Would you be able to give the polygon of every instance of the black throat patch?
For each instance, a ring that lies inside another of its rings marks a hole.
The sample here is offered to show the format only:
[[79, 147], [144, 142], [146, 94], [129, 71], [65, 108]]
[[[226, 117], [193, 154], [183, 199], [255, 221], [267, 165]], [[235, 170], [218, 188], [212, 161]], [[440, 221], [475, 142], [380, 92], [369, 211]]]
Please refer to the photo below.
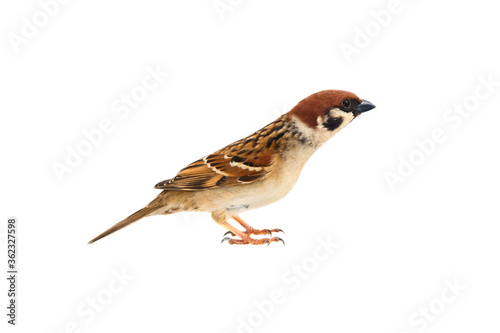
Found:
[[343, 121], [343, 118], [341, 117], [331, 117], [333, 118], [328, 118], [327, 120], [323, 122], [323, 126], [329, 130], [329, 131], [333, 131], [342, 125]]

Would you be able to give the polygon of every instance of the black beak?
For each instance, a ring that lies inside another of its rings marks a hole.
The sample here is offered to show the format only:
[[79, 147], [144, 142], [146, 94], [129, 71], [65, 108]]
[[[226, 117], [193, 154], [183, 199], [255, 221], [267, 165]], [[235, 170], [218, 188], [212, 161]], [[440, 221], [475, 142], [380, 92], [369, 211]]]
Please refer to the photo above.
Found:
[[356, 109], [357, 112], [360, 113], [361, 113], [374, 109], [376, 106], [370, 102], [365, 100], [362, 100], [362, 104], [361, 102]]

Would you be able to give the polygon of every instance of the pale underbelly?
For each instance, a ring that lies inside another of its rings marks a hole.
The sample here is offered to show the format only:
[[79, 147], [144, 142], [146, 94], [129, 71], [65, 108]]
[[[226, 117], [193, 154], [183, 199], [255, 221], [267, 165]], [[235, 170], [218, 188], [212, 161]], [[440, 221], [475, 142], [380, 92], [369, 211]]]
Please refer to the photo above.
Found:
[[286, 180], [281, 177], [276, 177], [270, 181], [262, 183], [245, 185], [238, 189], [234, 189], [234, 196], [231, 198], [226, 198], [229, 200], [221, 200], [217, 205], [224, 208], [228, 213], [237, 214], [248, 210], [266, 206], [283, 198], [293, 187], [296, 182], [298, 176], [291, 179], [289, 176]]

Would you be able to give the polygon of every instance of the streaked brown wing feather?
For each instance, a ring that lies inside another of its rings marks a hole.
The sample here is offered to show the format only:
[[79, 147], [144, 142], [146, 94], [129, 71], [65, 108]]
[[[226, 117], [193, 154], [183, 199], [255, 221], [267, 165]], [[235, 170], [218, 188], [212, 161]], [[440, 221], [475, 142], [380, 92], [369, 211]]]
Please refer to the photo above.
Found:
[[286, 129], [285, 122], [285, 117], [281, 117], [274, 122], [255, 133], [190, 164], [179, 172], [174, 178], [163, 181], [157, 184], [155, 188], [159, 189], [182, 190], [196, 190], [252, 183], [264, 177], [269, 171], [270, 167], [274, 160], [276, 152], [276, 141], [283, 136]]

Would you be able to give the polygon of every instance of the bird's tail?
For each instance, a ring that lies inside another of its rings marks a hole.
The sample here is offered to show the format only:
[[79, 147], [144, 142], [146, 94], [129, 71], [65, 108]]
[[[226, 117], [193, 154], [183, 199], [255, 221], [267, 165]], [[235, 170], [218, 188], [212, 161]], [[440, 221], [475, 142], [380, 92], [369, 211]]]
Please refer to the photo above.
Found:
[[91, 244], [125, 227], [137, 221], [142, 218], [147, 216], [153, 212], [158, 208], [156, 207], [148, 206], [143, 208], [121, 221], [117, 223], [113, 226], [96, 237], [87, 244]]

